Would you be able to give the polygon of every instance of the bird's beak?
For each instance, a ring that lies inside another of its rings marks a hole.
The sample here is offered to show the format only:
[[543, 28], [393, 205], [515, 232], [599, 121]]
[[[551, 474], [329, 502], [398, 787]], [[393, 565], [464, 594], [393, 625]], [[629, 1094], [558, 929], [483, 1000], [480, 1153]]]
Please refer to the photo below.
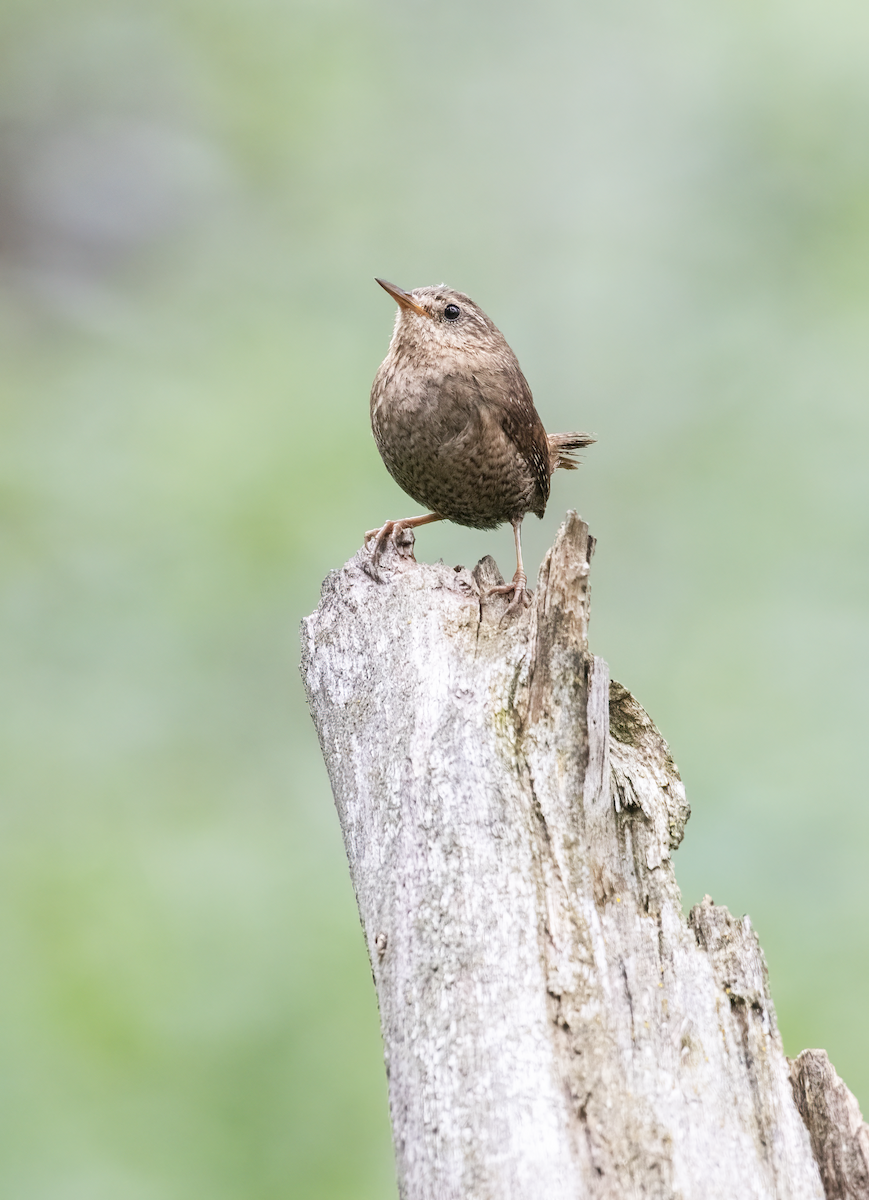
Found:
[[375, 277], [378, 284], [395, 299], [398, 304], [402, 309], [415, 312], [426, 317], [430, 317], [430, 315], [426, 310], [416, 303], [411, 294], [397, 286], [382, 279]]

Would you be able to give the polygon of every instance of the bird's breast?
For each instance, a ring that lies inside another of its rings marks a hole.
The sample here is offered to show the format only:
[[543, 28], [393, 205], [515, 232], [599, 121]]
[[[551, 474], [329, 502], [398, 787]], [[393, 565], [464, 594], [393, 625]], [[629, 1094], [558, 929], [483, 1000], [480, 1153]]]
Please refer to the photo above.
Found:
[[479, 527], [493, 527], [537, 506], [534, 477], [512, 441], [506, 434], [492, 408], [483, 401], [475, 378], [466, 372], [422, 372], [415, 366], [405, 371], [400, 364], [384, 363], [372, 388], [371, 415], [374, 436], [387, 469], [399, 485], [418, 502], [456, 522]]

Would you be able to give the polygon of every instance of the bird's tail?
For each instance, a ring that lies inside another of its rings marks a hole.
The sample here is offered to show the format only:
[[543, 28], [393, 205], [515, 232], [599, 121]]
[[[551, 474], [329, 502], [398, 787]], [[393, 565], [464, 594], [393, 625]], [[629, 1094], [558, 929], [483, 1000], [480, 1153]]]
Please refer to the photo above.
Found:
[[574, 452], [594, 443], [597, 438], [585, 433], [574, 432], [570, 433], [561, 433], [548, 435], [552, 468], [552, 472], [559, 468], [568, 469], [577, 469], [579, 463], [574, 456]]

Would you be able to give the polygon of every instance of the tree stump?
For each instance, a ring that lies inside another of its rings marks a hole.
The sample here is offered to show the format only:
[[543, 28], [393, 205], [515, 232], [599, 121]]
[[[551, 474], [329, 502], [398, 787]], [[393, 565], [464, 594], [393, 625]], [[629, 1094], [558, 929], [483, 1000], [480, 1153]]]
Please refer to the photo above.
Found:
[[643, 709], [588, 650], [589, 568], [594, 542], [577, 514], [569, 513], [541, 569], [533, 604], [524, 615], [502, 622], [506, 601], [485, 591], [502, 580], [491, 558], [470, 571], [414, 562], [411, 535], [389, 550], [376, 571], [365, 548], [324, 583], [319, 609], [303, 623], [303, 675], [336, 803], [379, 1001], [400, 1194], [406, 1200], [624, 1200], [635, 1197], [711, 1200], [869, 1198], [868, 1137], [854, 1100], [833, 1071], [790, 1069], [777, 1028], [764, 959], [748, 917], [737, 920], [707, 897], [685, 919], [671, 861], [690, 811], [667, 745]]

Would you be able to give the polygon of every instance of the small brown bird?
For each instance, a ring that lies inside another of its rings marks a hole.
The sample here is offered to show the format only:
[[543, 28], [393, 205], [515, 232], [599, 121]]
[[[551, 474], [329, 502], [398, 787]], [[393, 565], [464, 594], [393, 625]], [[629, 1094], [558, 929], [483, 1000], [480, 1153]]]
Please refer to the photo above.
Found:
[[557, 468], [576, 469], [577, 463], [571, 453], [596, 441], [586, 433], [547, 434], [533, 403], [531, 391], [508, 343], [489, 317], [466, 295], [441, 285], [406, 291], [381, 279], [376, 280], [399, 305], [389, 351], [378, 371], [371, 390], [371, 422], [376, 443], [388, 471], [403, 490], [430, 513], [387, 523], [366, 533], [365, 540], [373, 539], [375, 564], [387, 540], [404, 530], [444, 519], [475, 528], [488, 530], [510, 521], [514, 531], [518, 567], [511, 583], [491, 590], [514, 595], [508, 613], [529, 604], [521, 552], [520, 531], [524, 515], [530, 511], [542, 518], [550, 491], [550, 477]]

